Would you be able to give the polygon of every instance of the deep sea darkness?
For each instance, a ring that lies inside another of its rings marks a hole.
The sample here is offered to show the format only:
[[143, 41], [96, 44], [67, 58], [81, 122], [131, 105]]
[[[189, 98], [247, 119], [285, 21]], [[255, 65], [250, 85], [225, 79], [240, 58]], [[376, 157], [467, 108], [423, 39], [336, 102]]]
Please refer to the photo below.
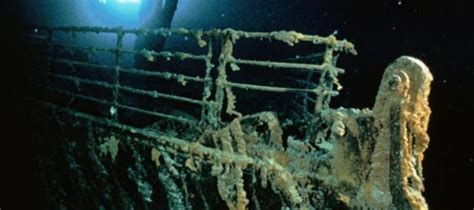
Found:
[[[181, 0], [183, 4], [192, 4], [179, 7], [172, 27], [203, 28], [223, 28], [230, 27], [241, 30], [258, 31], [293, 30], [305, 33], [326, 35], [337, 32], [337, 37], [347, 39], [355, 44], [359, 54], [355, 56], [343, 55], [339, 61], [339, 65], [346, 70], [346, 74], [340, 77], [344, 88], [341, 95], [335, 98], [331, 105], [358, 108], [371, 107], [374, 103], [380, 80], [386, 66], [399, 56], [406, 55], [417, 57], [427, 64], [434, 76], [430, 98], [432, 112], [429, 129], [431, 141], [424, 160], [425, 196], [430, 209], [474, 209], [473, 189], [474, 171], [473, 127], [474, 55], [474, 34], [472, 30], [474, 23], [472, 7], [467, 6], [468, 1], [456, 0], [445, 1], [423, 0], [371, 0], [365, 1], [341, 0]], [[2, 1], [2, 14], [2, 53], [6, 54], [2, 60], [2, 90], [6, 90], [6, 104], [3, 130], [7, 131], [2, 137], [0, 177], [2, 181], [0, 185], [0, 209], [7, 208], [7, 203], [12, 202], [12, 209], [22, 209], [35, 201], [36, 195], [35, 183], [31, 183], [30, 154], [30, 140], [24, 141], [22, 135], [28, 132], [28, 127], [23, 126], [28, 119], [18, 119], [12, 111], [12, 87], [21, 86], [20, 79], [15, 77], [15, 55], [23, 52], [17, 52], [16, 29], [21, 26], [34, 24], [47, 25], [71, 25], [82, 24], [80, 13], [68, 12], [74, 10], [73, 2], [79, 2], [83, 0], [20, 0], [13, 2]], [[117, 24], [117, 22], [102, 21], [106, 24]], [[12, 197], [23, 200], [14, 203]], [[125, 23], [129, 26], [134, 26], [132, 21]], [[10, 130], [14, 135], [7, 137]]]

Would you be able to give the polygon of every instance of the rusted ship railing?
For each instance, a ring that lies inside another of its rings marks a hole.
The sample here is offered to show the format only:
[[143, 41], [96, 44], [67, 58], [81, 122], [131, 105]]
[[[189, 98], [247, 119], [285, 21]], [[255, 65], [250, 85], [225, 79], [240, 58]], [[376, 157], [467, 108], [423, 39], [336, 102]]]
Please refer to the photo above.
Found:
[[[78, 193], [103, 196], [90, 206], [85, 202], [74, 202], [81, 207], [97, 208], [105, 206], [112, 209], [153, 208], [153, 199], [160, 199], [155, 191], [164, 186], [169, 209], [222, 209], [224, 205], [230, 209], [263, 208], [259, 205], [270, 205], [276, 197], [278, 207], [292, 209], [323, 209], [341, 207], [360, 209], [427, 209], [422, 193], [423, 189], [421, 160], [430, 140], [426, 132], [430, 113], [428, 98], [432, 77], [427, 67], [419, 60], [404, 55], [386, 68], [373, 109], [332, 109], [329, 105], [331, 97], [336, 96], [340, 87], [337, 76], [345, 71], [335, 66], [335, 55], [340, 52], [356, 54], [354, 47], [349, 41], [338, 40], [333, 36], [323, 37], [306, 35], [290, 31], [264, 33], [236, 31], [231, 29], [206, 31], [179, 29], [164, 29], [152, 30], [88, 27], [38, 27], [29, 29], [39, 46], [36, 53], [42, 66], [33, 66], [47, 76], [38, 79], [45, 90], [67, 96], [66, 102], [60, 103], [40, 97], [27, 97], [53, 111], [52, 124], [59, 127], [67, 127], [76, 132], [87, 132], [87, 142], [82, 136], [67, 133], [68, 129], [62, 128], [58, 135], [69, 135], [67, 141], [62, 141], [70, 168], [70, 173], [83, 174], [75, 159], [87, 158], [93, 166], [89, 168], [103, 187], [81, 185], [77, 187]], [[267, 111], [242, 115], [235, 103], [241, 96], [234, 93], [235, 89], [269, 92], [273, 94], [284, 93], [304, 94], [305, 99], [315, 104], [308, 111], [313, 116], [296, 129], [298, 133], [288, 133], [274, 112]], [[293, 46], [303, 42], [324, 46], [321, 63], [305, 63], [236, 58], [234, 49], [242, 39], [273, 40]], [[124, 37], [129, 34], [171, 37], [176, 36], [194, 36], [198, 47], [206, 51], [202, 54], [183, 52], [156, 52], [146, 49], [135, 51], [124, 48]], [[291, 71], [316, 73], [320, 75], [317, 82], [302, 80], [306, 88], [268, 84], [255, 84], [235, 80], [230, 76], [237, 71], [252, 71], [247, 66], [265, 67], [278, 74]], [[159, 101], [165, 99], [200, 107], [200, 119], [194, 119], [177, 114], [157, 111], [124, 103], [120, 100], [125, 92]], [[138, 127], [124, 123], [120, 116], [126, 110], [166, 119], [165, 124], [171, 120], [191, 124], [191, 128], [168, 133], [170, 128], [161, 130]], [[127, 56], [143, 56], [150, 62], [156, 62], [160, 59], [182, 61], [191, 60], [203, 63], [203, 67], [192, 66], [200, 76], [174, 71], [168, 68], [142, 69], [127, 67]], [[97, 33], [116, 34], [115, 46], [110, 48], [79, 46], [61, 43], [58, 33], [74, 34]], [[122, 82], [123, 74], [140, 75], [149, 78], [159, 78], [176, 83], [179, 87], [175, 93], [144, 88]], [[63, 51], [103, 52], [113, 55], [113, 60], [101, 63], [81, 60], [74, 56], [61, 56]], [[79, 99], [108, 107], [108, 116], [98, 116], [93, 113], [74, 109], [70, 101]], [[198, 97], [183, 96], [188, 83], [199, 84]], [[127, 157], [132, 166], [113, 165], [119, 150]], [[109, 97], [101, 97], [99, 93], [85, 93], [84, 86], [92, 86], [108, 91]], [[80, 76], [79, 71], [107, 72], [108, 80], [97, 76]], [[139, 197], [124, 192], [123, 183], [136, 183], [134, 191]], [[266, 188], [265, 197], [271, 192], [272, 199], [259, 199], [262, 195], [255, 192]], [[84, 153], [77, 155], [76, 144], [85, 144]], [[222, 200], [212, 198], [212, 204], [205, 198], [218, 194]], [[157, 171], [160, 184], [146, 178], [155, 177]], [[203, 195], [202, 183], [211, 190]], [[125, 175], [112, 172], [119, 166]], [[71, 125], [65, 125], [62, 121], [70, 121], [69, 115], [73, 117]], [[80, 121], [85, 122], [80, 127], [75, 123]], [[146, 163], [152, 171], [144, 170]], [[193, 184], [187, 184], [191, 176]], [[60, 115], [55, 112], [60, 111], [66, 115]], [[190, 192], [191, 185], [196, 189]], [[90, 193], [93, 188], [98, 192]]]
[[[248, 90], [272, 92], [277, 93], [284, 92], [307, 93], [314, 94], [315, 106], [312, 112], [317, 113], [328, 106], [330, 97], [337, 95], [337, 90], [333, 89], [334, 84], [338, 85], [337, 75], [345, 71], [334, 66], [332, 60], [334, 53], [341, 51], [356, 54], [354, 47], [350, 42], [343, 40], [337, 40], [333, 35], [326, 37], [306, 35], [291, 31], [283, 31], [266, 33], [260, 32], [246, 32], [229, 29], [204, 31], [198, 30], [176, 29], [162, 29], [152, 30], [94, 27], [35, 27], [30, 30], [34, 34], [44, 34], [45, 39], [42, 44], [46, 47], [49, 63], [61, 63], [73, 68], [77, 66], [106, 71], [113, 75], [113, 81], [103, 81], [58, 73], [49, 72], [48, 76], [57, 79], [65, 80], [75, 83], [78, 91], [81, 84], [98, 86], [112, 91], [111, 112], [111, 117], [117, 120], [120, 113], [119, 109], [125, 109], [193, 124], [199, 123], [184, 118], [136, 107], [126, 106], [119, 103], [120, 92], [126, 92], [154, 98], [163, 98], [201, 106], [202, 112], [200, 122], [216, 126], [221, 122], [221, 116], [224, 111], [228, 114], [240, 115], [234, 104], [238, 97], [234, 95], [232, 88]], [[233, 46], [243, 39], [270, 40], [283, 42], [291, 46], [304, 42], [326, 46], [323, 63], [296, 63], [241, 59], [233, 57]], [[249, 84], [230, 81], [227, 75], [231, 73], [228, 66], [234, 71], [240, 65], [260, 66], [277, 70], [316, 72], [322, 74], [316, 88], [300, 88]], [[124, 36], [129, 34], [171, 37], [172, 36], [192, 36], [201, 48], [207, 47], [207, 54], [199, 55], [183, 52], [156, 52], [145, 49], [138, 51], [124, 49], [123, 44]], [[176, 81], [184, 85], [188, 82], [202, 83], [203, 87], [201, 100], [163, 93], [158, 90], [145, 90], [120, 84], [121, 78], [121, 73], [125, 73]], [[201, 77], [159, 70], [149, 70], [121, 67], [123, 55], [143, 56], [150, 62], [154, 62], [158, 58], [185, 60], [187, 59], [205, 62], [205, 69], [200, 70], [205, 74]], [[111, 48], [99, 47], [87, 47], [62, 43], [53, 37], [59, 33], [64, 33], [73, 35], [90, 33], [94, 34], [108, 33], [116, 35], [116, 46]], [[109, 65], [66, 58], [59, 58], [54, 54], [61, 50], [82, 51], [89, 53], [105, 52], [114, 55], [114, 63]], [[88, 100], [105, 104], [105, 100], [93, 100], [95, 96], [84, 96], [79, 92], [74, 92], [63, 91], [64, 94]], [[220, 46], [221, 50], [215, 55], [214, 46]], [[213, 78], [212, 73], [216, 65], [217, 77]], [[212, 59], [214, 55], [218, 58], [218, 63], [214, 64]], [[222, 110], [226, 101], [226, 111]]]

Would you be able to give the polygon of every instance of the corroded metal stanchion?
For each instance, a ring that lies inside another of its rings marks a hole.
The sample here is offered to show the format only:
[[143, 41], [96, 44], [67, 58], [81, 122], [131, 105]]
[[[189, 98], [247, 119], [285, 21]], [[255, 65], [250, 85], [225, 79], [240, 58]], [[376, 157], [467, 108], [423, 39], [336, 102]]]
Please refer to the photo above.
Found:
[[333, 67], [332, 63], [333, 55], [333, 50], [332, 46], [327, 46], [324, 57], [324, 62], [323, 64], [324, 68], [323, 72], [320, 77], [319, 82], [319, 84], [317, 88], [319, 88], [319, 93], [316, 97], [316, 100], [314, 113], [321, 113], [322, 109], [327, 109], [329, 105], [330, 96], [329, 94], [332, 90], [333, 86], [331, 74], [331, 70]]
[[221, 119], [223, 105], [225, 97], [225, 91], [226, 87], [227, 77], [226, 67], [229, 62], [229, 60], [232, 56], [233, 49], [233, 45], [230, 32], [228, 33], [221, 34], [221, 51], [219, 57], [219, 64], [217, 68], [218, 74], [216, 81], [216, 89], [215, 100], [213, 106], [213, 111], [215, 118], [216, 116], [217, 123], [220, 123]]
[[119, 92], [120, 82], [120, 70], [122, 51], [124, 33], [122, 28], [117, 28], [119, 29], [116, 31], [117, 37], [115, 55], [114, 79], [113, 84], [114, 82], [113, 97], [113, 104], [114, 104], [110, 109], [110, 113], [114, 120], [118, 121], [119, 119], [118, 106], [119, 108], [119, 102], [118, 102], [120, 94]]
[[206, 67], [205, 71], [204, 80], [204, 86], [202, 100], [202, 104], [201, 123], [208, 124], [212, 126], [217, 126], [216, 117], [217, 116], [214, 116], [213, 110], [214, 104], [209, 100], [212, 94], [212, 91], [214, 83], [212, 77], [211, 73], [214, 66], [212, 63], [213, 55], [214, 39], [213, 37], [209, 37], [209, 39], [207, 43], [208, 51], [205, 60]]
[[[321, 113], [321, 111], [330, 107], [329, 105], [331, 97], [336, 96], [340, 93], [338, 92], [342, 87], [338, 81], [338, 73], [344, 73], [344, 70], [336, 67], [334, 63], [334, 53], [338, 50], [340, 50], [338, 46], [337, 47], [338, 42], [335, 37], [332, 35], [328, 37], [329, 41], [326, 46], [326, 50], [324, 54], [323, 61], [323, 71], [320, 77], [319, 83], [317, 89], [317, 94], [314, 112], [314, 114]], [[336, 85], [336, 90], [334, 90], [334, 85]], [[353, 54], [356, 54], [354, 50]]]
[[423, 154], [429, 144], [429, 137], [427, 133], [428, 122], [431, 111], [428, 104], [428, 98], [430, 91], [430, 83], [434, 78], [424, 63], [412, 57], [403, 56], [387, 67], [382, 80], [373, 110], [374, 120], [374, 126], [377, 131], [374, 135], [376, 142], [371, 162], [371, 171], [360, 195], [363, 197], [364, 205], [377, 209], [428, 209], [422, 194], [423, 188], [422, 167]]

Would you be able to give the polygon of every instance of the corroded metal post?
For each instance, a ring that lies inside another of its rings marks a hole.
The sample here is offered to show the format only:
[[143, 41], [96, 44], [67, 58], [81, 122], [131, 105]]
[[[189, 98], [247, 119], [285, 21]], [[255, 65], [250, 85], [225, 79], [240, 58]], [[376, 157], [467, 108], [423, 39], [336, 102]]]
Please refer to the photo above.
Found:
[[122, 50], [124, 33], [122, 29], [123, 28], [119, 28], [116, 33], [117, 35], [117, 39], [115, 53], [115, 57], [114, 78], [113, 99], [113, 104], [114, 104], [110, 109], [110, 113], [114, 120], [119, 120], [118, 111], [119, 104], [118, 104], [120, 81], [120, 70]]
[[219, 57], [219, 64], [217, 68], [218, 74], [216, 81], [216, 89], [215, 100], [213, 106], [213, 113], [216, 118], [217, 122], [220, 122], [220, 118], [222, 113], [223, 104], [225, 96], [225, 92], [227, 77], [226, 67], [229, 61], [232, 56], [233, 48], [233, 44], [231, 38], [231, 34], [223, 34], [222, 37], [219, 37], [222, 41], [221, 51]]
[[323, 65], [324, 69], [320, 77], [318, 88], [319, 88], [318, 93], [316, 99], [316, 101], [314, 113], [321, 113], [323, 109], [325, 109], [329, 108], [330, 92], [332, 91], [333, 87], [332, 75], [331, 74], [334, 67], [332, 63], [333, 57], [333, 53], [334, 51], [333, 46], [327, 46], [327, 48], [325, 52], [324, 57]]
[[316, 114], [320, 113], [324, 110], [330, 108], [329, 104], [332, 97], [339, 94], [338, 90], [343, 89], [338, 80], [338, 76], [340, 73], [344, 73], [344, 70], [336, 67], [335, 65], [334, 56], [335, 53], [346, 47], [352, 54], [356, 55], [357, 53], [354, 49], [347, 46], [339, 46], [340, 44], [334, 35], [330, 35], [332, 36], [327, 37], [328, 42], [326, 46], [326, 49], [324, 54], [322, 68], [323, 66], [323, 71], [320, 78], [318, 86], [315, 92], [317, 93], [316, 102], [314, 112]]
[[203, 104], [202, 105], [201, 122], [205, 124], [215, 124], [215, 118], [213, 115], [213, 105], [211, 101], [209, 100], [211, 96], [213, 87], [212, 87], [214, 83], [212, 77], [211, 72], [214, 66], [212, 63], [213, 53], [213, 37], [209, 37], [209, 41], [207, 42], [208, 50], [205, 60], [206, 66], [204, 78], [204, 87], [202, 99]]
[[422, 195], [423, 188], [422, 167], [423, 154], [428, 145], [429, 139], [427, 132], [430, 110], [428, 103], [428, 97], [430, 90], [430, 84], [433, 78], [429, 70], [420, 60], [406, 56], [402, 56], [393, 63], [389, 65], [384, 74], [373, 109], [358, 110], [354, 109], [325, 109], [321, 114], [322, 120], [329, 125], [328, 131], [319, 131], [330, 138], [315, 146], [329, 150], [329, 167], [320, 167], [316, 173], [323, 183], [335, 189], [339, 201], [354, 209], [427, 209], [427, 205]]
[[431, 111], [428, 105], [428, 96], [430, 92], [430, 84], [433, 78], [428, 68], [420, 60], [407, 56], [403, 56], [398, 59], [387, 68], [382, 80], [373, 110], [374, 120], [374, 129], [378, 131], [374, 136], [376, 142], [371, 162], [371, 171], [365, 184], [362, 197], [366, 201], [366, 205], [372, 208], [422, 209], [427, 209], [426, 203], [421, 193], [424, 189], [422, 181], [422, 167], [423, 153], [427, 148], [429, 141], [427, 130], [429, 118]]

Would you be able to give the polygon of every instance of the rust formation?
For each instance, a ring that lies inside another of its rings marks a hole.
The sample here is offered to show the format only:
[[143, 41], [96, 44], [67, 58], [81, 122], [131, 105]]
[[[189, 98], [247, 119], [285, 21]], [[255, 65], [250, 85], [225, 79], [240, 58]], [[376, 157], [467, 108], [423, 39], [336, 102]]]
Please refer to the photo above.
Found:
[[[23, 99], [51, 112], [48, 116], [64, 133], [64, 146], [71, 173], [76, 174], [81, 184], [74, 190], [85, 193], [96, 189], [102, 196], [94, 201], [95, 206], [115, 208], [152, 208], [159, 193], [164, 193], [168, 209], [214, 209], [224, 206], [230, 209], [262, 209], [270, 205], [293, 209], [320, 209], [340, 207], [360, 209], [428, 209], [423, 196], [422, 159], [429, 142], [427, 130], [430, 113], [428, 98], [432, 76], [427, 67], [418, 59], [403, 55], [388, 66], [382, 79], [374, 106], [366, 109], [330, 108], [330, 101], [342, 87], [337, 77], [346, 71], [336, 66], [335, 57], [341, 53], [356, 54], [354, 45], [346, 40], [339, 40], [333, 35], [326, 37], [302, 34], [293, 31], [265, 32], [247, 32], [230, 29], [208, 31], [180, 29], [139, 30], [116, 28], [77, 27], [37, 27], [44, 35], [35, 41], [40, 50], [38, 61], [41, 71], [40, 93], [34, 91]], [[319, 63], [260, 60], [234, 57], [234, 48], [244, 39], [280, 42], [292, 47], [304, 42], [323, 47]], [[279, 113], [269, 110], [247, 113], [243, 112], [236, 89], [255, 93], [266, 92], [276, 97], [282, 93], [298, 94], [304, 98], [302, 107], [296, 107], [305, 115], [289, 119], [279, 119]], [[198, 48], [205, 49], [205, 55], [185, 52], [156, 52], [146, 49], [136, 52], [122, 49], [124, 36], [138, 34], [169, 37], [176, 36], [193, 37]], [[282, 75], [285, 70], [319, 75], [317, 81], [303, 81], [311, 84], [304, 86], [290, 87], [268, 84], [252, 84], [245, 81], [233, 81], [232, 73], [246, 70], [248, 66], [261, 67]], [[143, 56], [150, 62], [191, 60], [203, 63], [202, 74], [195, 77], [177, 72], [139, 69], [121, 66], [125, 55]], [[201, 99], [122, 84], [124, 75], [139, 75], [173, 82], [183, 89], [194, 83], [200, 84]], [[57, 33], [70, 34], [105, 33], [116, 34], [117, 42], [115, 48], [86, 47], [58, 43], [54, 38]], [[169, 100], [199, 106], [199, 117], [168, 109], [149, 109], [120, 100], [125, 93], [157, 100]], [[60, 56], [60, 50], [94, 53], [100, 52], [111, 53], [115, 60], [111, 65]], [[123, 116], [135, 112], [157, 118], [156, 123], [143, 127], [130, 125]], [[89, 159], [94, 179], [101, 187], [94, 186], [83, 174], [86, 166], [77, 166], [79, 159]], [[97, 113], [76, 105], [77, 100], [105, 107], [106, 113]], [[108, 73], [110, 79], [94, 78], [77, 72], [92, 70]], [[91, 86], [108, 92], [110, 97], [100, 97], [84, 90]], [[128, 180], [139, 197], [138, 201], [126, 188], [121, 180]], [[84, 151], [75, 150], [75, 143], [85, 141]], [[121, 167], [127, 168], [125, 175], [118, 175]], [[67, 135], [82, 131], [86, 136], [76, 135]], [[120, 164], [124, 159], [128, 160], [127, 165]]]

